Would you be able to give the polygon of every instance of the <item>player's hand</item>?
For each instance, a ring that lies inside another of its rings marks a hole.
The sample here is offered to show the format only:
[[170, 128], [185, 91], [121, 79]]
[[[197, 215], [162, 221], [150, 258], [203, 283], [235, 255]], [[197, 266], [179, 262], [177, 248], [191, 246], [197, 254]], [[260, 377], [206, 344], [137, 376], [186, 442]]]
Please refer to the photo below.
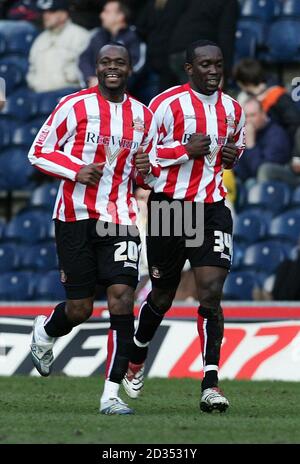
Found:
[[102, 176], [103, 172], [103, 167], [105, 163], [104, 162], [102, 163], [92, 163], [81, 168], [76, 177], [76, 181], [89, 186], [97, 185]]
[[185, 146], [187, 152], [190, 158], [195, 159], [197, 159], [205, 156], [209, 154], [210, 154], [210, 145], [211, 141], [210, 136], [199, 133], [196, 133], [191, 135], [189, 141]]
[[223, 146], [222, 151], [222, 163], [224, 168], [227, 169], [231, 169], [234, 165], [236, 161], [238, 158], [239, 152], [238, 148], [235, 144], [234, 140], [232, 136], [229, 136], [226, 144]]
[[144, 152], [142, 147], [139, 147], [135, 156], [135, 165], [138, 172], [140, 174], [145, 176], [145, 175], [149, 174], [150, 170], [151, 170], [151, 166], [148, 153]]

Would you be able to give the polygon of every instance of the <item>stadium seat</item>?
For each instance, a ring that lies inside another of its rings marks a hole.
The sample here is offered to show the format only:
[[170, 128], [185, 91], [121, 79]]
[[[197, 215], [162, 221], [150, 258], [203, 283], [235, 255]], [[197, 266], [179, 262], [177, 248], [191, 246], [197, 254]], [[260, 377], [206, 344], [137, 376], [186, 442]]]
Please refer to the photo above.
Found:
[[32, 299], [32, 288], [28, 274], [20, 272], [10, 272], [1, 275], [0, 284], [0, 301], [24, 301]]
[[285, 0], [281, 2], [280, 16], [285, 17], [294, 17], [299, 18], [300, 16], [300, 4], [299, 0]]
[[26, 269], [46, 271], [50, 270], [57, 269], [58, 266], [56, 250], [55, 244], [53, 243], [43, 243], [39, 245], [32, 246], [26, 247], [23, 253], [22, 258], [20, 265], [23, 269]]
[[21, 95], [19, 92], [15, 95], [13, 94], [9, 96], [3, 109], [0, 115], [4, 115], [13, 118], [25, 121], [35, 116], [37, 112], [37, 106], [34, 100], [28, 95]]
[[65, 292], [62, 284], [60, 280], [60, 276], [58, 270], [54, 270], [42, 275], [37, 282], [35, 293], [35, 300], [54, 301], [61, 301], [65, 299]]
[[6, 49], [6, 40], [3, 34], [1, 32], [0, 34], [0, 55], [3, 55], [5, 53]]
[[4, 231], [5, 227], [5, 223], [3, 219], [1, 217], [0, 219], [0, 239], [2, 238]]
[[291, 191], [288, 185], [282, 182], [277, 181], [268, 182], [258, 183], [254, 185], [248, 190], [247, 197], [247, 205], [250, 207], [255, 207], [272, 211], [274, 214], [278, 213], [287, 207], [289, 203], [291, 195]]
[[223, 300], [252, 300], [253, 289], [257, 286], [256, 280], [252, 272], [244, 271], [238, 271], [236, 272], [230, 272], [225, 282], [223, 290]]
[[45, 216], [40, 215], [33, 212], [26, 212], [18, 215], [13, 218], [7, 225], [4, 232], [4, 238], [7, 240], [13, 240], [21, 242], [34, 243], [44, 239], [46, 235], [46, 222]]
[[6, 53], [17, 53], [25, 55], [28, 55], [32, 44], [35, 38], [38, 34], [36, 27], [31, 23], [26, 21], [22, 21], [0, 20], [0, 31], [6, 39]]
[[282, 245], [280, 241], [272, 241], [268, 240], [251, 245], [246, 248], [243, 259], [242, 263], [245, 268], [256, 270], [258, 272], [262, 272], [271, 273], [276, 270], [279, 264], [286, 258], [286, 254]]
[[3, 64], [7, 64], [11, 65], [11, 64], [18, 68], [22, 73], [23, 79], [22, 77], [22, 82], [26, 83], [25, 78], [26, 75], [29, 67], [29, 65], [27, 57], [12, 54], [10, 55], [5, 55], [1, 56], [0, 62], [1, 66]]
[[288, 211], [279, 215], [272, 220], [269, 226], [268, 235], [273, 238], [280, 239], [287, 239], [296, 244], [300, 238], [300, 209], [295, 211]]
[[34, 140], [35, 136], [36, 136], [40, 129], [40, 126], [32, 122], [31, 122], [24, 125], [20, 126], [13, 132], [12, 137], [12, 143], [17, 146], [21, 146], [25, 148], [26, 150], [29, 149]]
[[245, 211], [239, 214], [236, 218], [234, 222], [234, 240], [240, 242], [253, 243], [263, 238], [265, 234], [266, 230], [266, 224], [264, 219], [256, 214], [251, 213], [251, 209], [250, 211]]
[[297, 187], [296, 187], [292, 195], [291, 202], [291, 206], [296, 207], [300, 206], [300, 185]]
[[243, 18], [238, 21], [237, 30], [240, 28], [246, 29], [251, 31], [252, 34], [255, 39], [258, 46], [262, 46], [264, 43], [266, 35], [267, 28], [266, 24], [259, 20], [253, 19], [254, 20], [247, 19], [243, 19]]
[[240, 268], [241, 266], [242, 261], [245, 248], [246, 248], [244, 244], [239, 243], [234, 240], [233, 243], [233, 255], [231, 268], [232, 270], [236, 270]]
[[18, 149], [6, 149], [0, 156], [0, 174], [2, 181], [1, 181], [7, 190], [11, 191], [14, 190], [26, 189], [32, 183], [30, 178], [34, 172], [35, 168], [29, 163], [26, 150]]
[[30, 205], [36, 207], [41, 207], [52, 211], [54, 207], [56, 197], [58, 189], [58, 184], [56, 183], [48, 183], [39, 187], [33, 191], [30, 202]]
[[10, 129], [9, 124], [7, 121], [0, 118], [0, 148], [3, 149], [3, 148], [8, 146], [10, 142]]
[[255, 57], [256, 51], [256, 45], [257, 45], [255, 37], [250, 29], [240, 26], [236, 29], [235, 38], [235, 60], [236, 62], [243, 58], [248, 57]]
[[5, 80], [6, 90], [6, 94], [8, 95], [12, 93], [23, 81], [24, 80], [24, 76], [21, 69], [17, 66], [15, 64], [5, 63], [1, 63], [0, 66], [0, 76]]
[[264, 60], [274, 63], [287, 63], [300, 62], [300, 19], [279, 19], [270, 25], [266, 40], [266, 45], [267, 51], [264, 55]]
[[61, 89], [56, 91], [48, 92], [42, 92], [36, 94], [38, 109], [38, 114], [41, 116], [48, 116], [54, 109], [61, 99], [62, 97], [75, 92], [79, 89], [69, 88], [65, 89]]
[[19, 258], [20, 254], [18, 252], [18, 248], [16, 244], [14, 243], [4, 243], [0, 244], [0, 273], [3, 273], [8, 272], [14, 269], [16, 269], [19, 263]]
[[244, 0], [241, 6], [241, 17], [254, 18], [258, 18], [266, 22], [271, 21], [275, 13], [276, 1], [272, 0]]

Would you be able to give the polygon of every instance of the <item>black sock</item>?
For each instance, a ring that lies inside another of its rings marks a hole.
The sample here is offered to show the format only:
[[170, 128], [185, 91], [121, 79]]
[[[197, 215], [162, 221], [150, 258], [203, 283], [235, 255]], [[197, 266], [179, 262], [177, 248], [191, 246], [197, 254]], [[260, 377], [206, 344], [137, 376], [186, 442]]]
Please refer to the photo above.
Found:
[[142, 305], [140, 309], [138, 325], [134, 337], [135, 341], [130, 361], [136, 364], [140, 364], [144, 362], [147, 356], [148, 350], [148, 346], [138, 346], [135, 342], [142, 344], [149, 344], [153, 337], [162, 320], [165, 314], [160, 312], [159, 308], [156, 307], [152, 301], [150, 293], [145, 301]]
[[204, 372], [206, 366], [212, 366], [213, 368], [204, 373], [204, 378], [202, 382], [202, 390], [218, 386], [218, 368], [219, 364], [221, 347], [224, 331], [224, 321], [223, 312], [221, 306], [217, 309], [207, 308], [200, 306], [198, 312], [198, 330], [201, 342], [201, 346], [203, 344], [203, 340], [206, 339], [205, 350], [203, 345], [202, 347], [202, 352], [204, 368]]
[[121, 383], [122, 380], [127, 371], [130, 357], [133, 345], [134, 323], [134, 317], [132, 313], [127, 315], [111, 315], [110, 318], [111, 326], [109, 331], [108, 344], [108, 352], [106, 370], [106, 379], [116, 383]]
[[44, 328], [47, 334], [52, 337], [60, 337], [70, 333], [74, 325], [67, 317], [65, 310], [66, 303], [62, 302], [55, 307], [54, 311], [45, 325]]

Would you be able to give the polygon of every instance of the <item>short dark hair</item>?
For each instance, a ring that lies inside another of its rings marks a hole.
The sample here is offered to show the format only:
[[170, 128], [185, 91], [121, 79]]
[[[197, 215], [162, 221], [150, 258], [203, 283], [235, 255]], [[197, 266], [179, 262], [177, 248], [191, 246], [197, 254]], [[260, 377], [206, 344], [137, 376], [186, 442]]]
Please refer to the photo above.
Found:
[[186, 62], [190, 64], [192, 64], [194, 59], [195, 59], [195, 51], [198, 47], [199, 48], [207, 46], [213, 46], [219, 48], [220, 48], [219, 45], [212, 41], [201, 39], [203, 40], [198, 40], [193, 42], [187, 46], [186, 51]]
[[99, 50], [98, 51], [97, 56], [97, 60], [98, 62], [100, 50], [105, 46], [115, 46], [124, 48], [127, 52], [129, 59], [129, 63], [131, 67], [132, 65], [132, 58], [129, 50], [125, 44], [124, 46], [124, 43], [111, 40], [113, 41], [110, 41], [101, 46]]
[[131, 15], [132, 17], [131, 11], [128, 5], [126, 4], [121, 0], [106, 0], [106, 1], [103, 7], [107, 4], [113, 2], [118, 3], [119, 5], [119, 9], [124, 15], [126, 23], [129, 24], [131, 20]]
[[266, 77], [265, 72], [260, 62], [254, 59], [250, 58], [246, 58], [239, 61], [234, 67], [233, 72], [233, 76], [235, 80], [243, 84], [247, 84], [258, 85], [262, 83], [266, 82]]

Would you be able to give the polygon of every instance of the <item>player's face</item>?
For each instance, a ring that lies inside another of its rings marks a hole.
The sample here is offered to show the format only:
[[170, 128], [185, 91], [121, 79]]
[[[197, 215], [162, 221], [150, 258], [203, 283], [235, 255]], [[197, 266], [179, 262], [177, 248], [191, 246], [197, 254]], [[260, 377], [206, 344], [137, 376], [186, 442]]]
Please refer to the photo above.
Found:
[[223, 75], [223, 58], [221, 50], [217, 47], [209, 45], [195, 49], [195, 57], [192, 64], [186, 63], [185, 69], [190, 79], [192, 86], [195, 90], [207, 95], [211, 95], [219, 88]]
[[99, 52], [97, 63], [96, 71], [100, 87], [109, 90], [124, 90], [126, 87], [128, 78], [131, 72], [128, 53], [123, 47], [106, 45]]

